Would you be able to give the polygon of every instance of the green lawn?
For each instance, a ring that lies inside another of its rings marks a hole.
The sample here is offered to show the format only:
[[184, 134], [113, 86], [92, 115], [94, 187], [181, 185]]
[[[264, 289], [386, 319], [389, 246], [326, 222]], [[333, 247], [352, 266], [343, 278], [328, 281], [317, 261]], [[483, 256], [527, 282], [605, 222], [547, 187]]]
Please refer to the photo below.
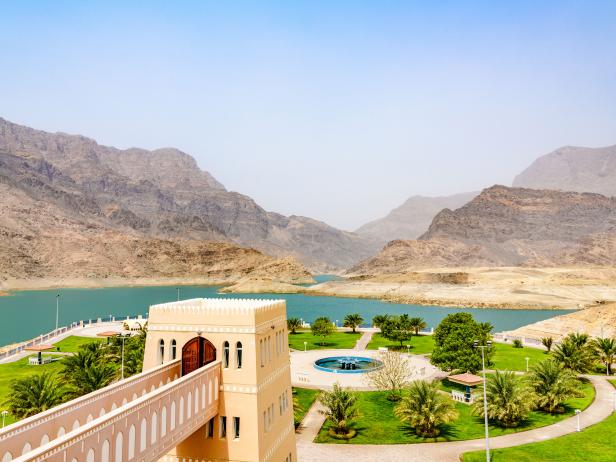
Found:
[[354, 333], [345, 331], [337, 331], [324, 339], [321, 337], [314, 336], [311, 331], [299, 331], [295, 334], [289, 334], [288, 337], [290, 347], [297, 350], [304, 350], [304, 342], [308, 342], [306, 346], [308, 350], [319, 349], [352, 349], [362, 334], [358, 332]]
[[[102, 338], [98, 338], [75, 336], [70, 336], [60, 341], [55, 343], [53, 347], [59, 347], [61, 352], [75, 352], [82, 346], [88, 343], [106, 341], [106, 340]], [[51, 351], [57, 350], [55, 348]]]
[[[406, 345], [411, 345], [410, 352], [414, 354], [426, 354], [431, 353], [434, 347], [434, 341], [432, 335], [421, 335], [417, 336], [413, 336], [410, 341], [403, 342], [404, 344], [401, 350], [406, 351]], [[367, 349], [375, 350], [381, 347], [386, 347], [391, 350], [400, 349], [400, 345], [399, 342], [393, 342], [382, 337], [380, 333], [375, 333], [367, 347]]]
[[[511, 461], [522, 462], [533, 462], [537, 461], [548, 462], [575, 462], [579, 461], [592, 462], [613, 462], [616, 458], [616, 440], [614, 436], [616, 432], [616, 414], [612, 414], [605, 420], [581, 431], [550, 440], [508, 448], [491, 450], [492, 462], [507, 462]], [[463, 462], [485, 462], [485, 451], [476, 451], [463, 454]], [[616, 380], [609, 381], [616, 387]]]
[[320, 390], [307, 389], [303, 388], [293, 388], [293, 396], [297, 401], [298, 406], [299, 404], [300, 410], [295, 413], [295, 421], [300, 423], [316, 399], [320, 392]]
[[[47, 371], [57, 372], [62, 369], [59, 361], [39, 366], [33, 366], [28, 364], [28, 357], [26, 357], [14, 362], [4, 364], [0, 364], [0, 409], [6, 409], [6, 405], [4, 403], [7, 398], [10, 391], [10, 385], [13, 380], [19, 379]], [[8, 424], [15, 421], [11, 415], [7, 415], [5, 423]]]
[[[359, 406], [360, 416], [353, 425], [358, 432], [356, 437], [348, 441], [334, 439], [329, 436], [327, 422], [320, 431], [316, 439], [317, 443], [350, 444], [386, 444], [419, 443], [439, 441], [451, 441], [481, 438], [484, 434], [483, 419], [472, 415], [470, 406], [460, 403], [456, 403], [456, 407], [459, 413], [458, 419], [453, 423], [443, 426], [443, 432], [439, 437], [430, 439], [418, 437], [410, 427], [400, 422], [395, 416], [393, 412], [395, 404], [387, 400], [385, 392], [360, 392], [359, 397]], [[558, 415], [552, 415], [538, 411], [532, 412], [529, 416], [519, 427], [504, 429], [494, 425], [490, 425], [490, 436], [498, 436], [553, 424], [574, 414], [575, 409], [584, 409], [594, 400], [594, 389], [591, 384], [585, 383], [583, 387], [584, 397], [570, 400], [566, 404], [566, 412]]]
[[492, 357], [492, 363], [489, 367], [493, 369], [516, 371], [526, 371], [526, 362], [525, 358], [529, 356], [529, 367], [532, 369], [533, 365], [549, 357], [546, 351], [534, 348], [525, 347], [523, 348], [515, 348], [509, 344], [493, 343], [494, 353]]

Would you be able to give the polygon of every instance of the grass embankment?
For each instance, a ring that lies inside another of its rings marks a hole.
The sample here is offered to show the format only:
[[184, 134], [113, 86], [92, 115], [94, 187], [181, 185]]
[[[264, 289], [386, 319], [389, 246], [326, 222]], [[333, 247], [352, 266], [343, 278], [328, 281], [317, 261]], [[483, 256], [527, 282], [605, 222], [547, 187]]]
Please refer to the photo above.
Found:
[[337, 331], [324, 338], [313, 335], [311, 331], [301, 330], [294, 334], [288, 334], [289, 344], [292, 349], [303, 351], [304, 349], [304, 342], [307, 342], [306, 349], [308, 350], [321, 349], [352, 349], [361, 335], [359, 332], [353, 333], [349, 331]]
[[301, 422], [308, 411], [314, 402], [317, 398], [321, 390], [308, 389], [302, 388], [293, 388], [293, 396], [299, 406], [299, 410], [294, 414], [295, 422]]
[[[503, 449], [492, 449], [490, 459], [494, 462], [508, 462], [514, 460], [518, 462], [533, 462], [537, 461], [548, 462], [576, 462], [580, 461], [591, 462], [613, 462], [616, 458], [616, 441], [613, 436], [616, 432], [616, 414], [612, 414], [605, 420], [581, 431], [538, 443], [534, 443]], [[481, 462], [485, 460], [485, 451], [475, 451], [464, 454], [462, 458], [463, 462]], [[609, 381], [616, 387], [616, 380]]]
[[[28, 358], [31, 356], [37, 356], [34, 354], [14, 362], [0, 364], [0, 409], [7, 409], [5, 402], [11, 390], [11, 384], [13, 381], [44, 372], [59, 372], [62, 368], [60, 361], [56, 361], [42, 365], [28, 365]], [[60, 346], [60, 352], [74, 352], [78, 350], [79, 346], [96, 341], [105, 341], [101, 339], [85, 337], [71, 336], [53, 345]], [[7, 415], [5, 421], [6, 426], [16, 420], [11, 415]], [[45, 353], [43, 356], [48, 356], [51, 354]], [[52, 354], [54, 350], [50, 350]]]
[[434, 338], [430, 335], [423, 335], [413, 336], [411, 340], [403, 342], [404, 344], [401, 349], [399, 342], [393, 342], [385, 338], [379, 333], [375, 333], [372, 338], [366, 349], [375, 350], [381, 347], [385, 347], [391, 350], [398, 350], [404, 352], [408, 351], [406, 345], [410, 345], [409, 353], [416, 354], [427, 354], [431, 353], [434, 347]]
[[[442, 427], [442, 434], [436, 438], [423, 438], [416, 435], [413, 429], [399, 420], [394, 414], [395, 403], [388, 401], [386, 392], [360, 392], [358, 402], [358, 407], [360, 415], [352, 427], [357, 431], [357, 436], [350, 440], [338, 440], [330, 437], [328, 433], [329, 423], [325, 423], [315, 441], [319, 443], [346, 444], [402, 444], [465, 440], [484, 437], [484, 427], [483, 418], [471, 415], [471, 406], [460, 403], [455, 403], [459, 416], [456, 421]], [[594, 389], [590, 383], [583, 383], [582, 388], [585, 397], [570, 400], [565, 403], [566, 408], [564, 413], [553, 415], [535, 410], [529, 414], [528, 418], [515, 428], [503, 428], [490, 424], [490, 435], [494, 437], [527, 430], [553, 424], [574, 414], [575, 409], [584, 409], [590, 405], [594, 398]], [[513, 458], [501, 460], [516, 460]]]

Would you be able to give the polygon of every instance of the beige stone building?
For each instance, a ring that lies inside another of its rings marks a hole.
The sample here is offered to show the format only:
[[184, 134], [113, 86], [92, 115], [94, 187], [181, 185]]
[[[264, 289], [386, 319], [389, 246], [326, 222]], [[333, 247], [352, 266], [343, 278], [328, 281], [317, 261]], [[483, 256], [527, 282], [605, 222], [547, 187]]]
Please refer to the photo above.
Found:
[[218, 401], [218, 414], [178, 445], [170, 454], [173, 459], [260, 462], [296, 462], [296, 456], [289, 355], [287, 339], [286, 310], [285, 300], [207, 299], [194, 299], [152, 306], [149, 312], [148, 332], [144, 360], [144, 371], [181, 358], [181, 376], [210, 363], [221, 360], [220, 382], [213, 385]]

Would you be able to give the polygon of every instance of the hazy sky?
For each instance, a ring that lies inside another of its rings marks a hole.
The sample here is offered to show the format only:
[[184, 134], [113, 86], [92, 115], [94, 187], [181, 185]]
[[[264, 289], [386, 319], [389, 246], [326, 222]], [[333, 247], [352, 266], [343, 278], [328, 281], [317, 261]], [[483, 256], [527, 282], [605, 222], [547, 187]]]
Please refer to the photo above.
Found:
[[269, 211], [309, 216], [349, 230], [386, 213], [412, 195], [442, 195], [478, 189], [497, 183], [507, 184], [536, 157], [566, 144], [593, 146], [616, 144], [616, 2], [578, 1], [452, 2], [320, 1], [273, 2], [99, 2], [25, 1], [3, 2], [0, 11], [0, 116], [35, 128], [87, 135], [106, 145], [152, 148], [174, 146], [191, 154], [228, 189], [248, 194]]

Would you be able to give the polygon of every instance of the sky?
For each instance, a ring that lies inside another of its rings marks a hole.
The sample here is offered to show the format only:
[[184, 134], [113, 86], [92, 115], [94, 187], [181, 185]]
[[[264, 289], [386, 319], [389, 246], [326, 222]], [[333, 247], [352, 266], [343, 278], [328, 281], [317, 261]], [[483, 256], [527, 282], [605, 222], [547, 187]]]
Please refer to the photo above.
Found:
[[228, 189], [246, 194], [266, 209], [289, 215], [305, 215], [348, 230], [385, 215], [412, 195], [447, 195], [510, 182], [536, 158], [564, 145], [603, 146], [616, 144], [616, 2], [566, 1], [469, 2], [465, 1], [359, 1], [107, 2], [25, 1], [3, 2], [0, 12], [0, 117], [39, 129], [85, 135], [109, 146], [146, 148], [176, 147], [190, 154]]

